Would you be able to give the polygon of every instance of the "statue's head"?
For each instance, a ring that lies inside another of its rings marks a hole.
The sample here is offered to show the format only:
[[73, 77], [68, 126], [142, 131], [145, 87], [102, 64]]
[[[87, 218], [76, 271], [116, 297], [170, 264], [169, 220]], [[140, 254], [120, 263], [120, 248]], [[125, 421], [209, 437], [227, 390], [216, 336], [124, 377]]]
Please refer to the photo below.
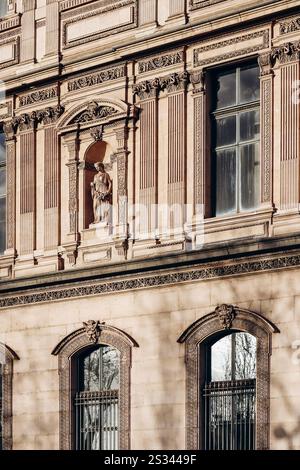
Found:
[[94, 166], [96, 170], [101, 172], [104, 173], [105, 171], [104, 164], [102, 162], [98, 162], [94, 164]]

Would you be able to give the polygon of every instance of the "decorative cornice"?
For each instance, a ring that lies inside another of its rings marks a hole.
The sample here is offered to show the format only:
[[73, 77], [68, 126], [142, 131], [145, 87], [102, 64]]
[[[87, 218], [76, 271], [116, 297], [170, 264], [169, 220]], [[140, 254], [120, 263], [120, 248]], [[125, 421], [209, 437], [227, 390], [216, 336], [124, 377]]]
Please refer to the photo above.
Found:
[[26, 106], [29, 105], [43, 101], [50, 100], [57, 97], [58, 95], [58, 88], [59, 87], [55, 86], [54, 87], [48, 88], [42, 90], [38, 90], [19, 97], [19, 103], [20, 107]]
[[292, 32], [299, 31], [300, 29], [300, 18], [298, 17], [299, 18], [294, 18], [288, 21], [281, 23], [280, 24], [280, 33], [281, 35], [286, 34]]
[[5, 31], [9, 29], [15, 28], [20, 26], [21, 23], [20, 20], [21, 15], [20, 14], [16, 14], [18, 15], [7, 17], [3, 17], [5, 18], [0, 19], [0, 32]]
[[182, 49], [181, 51], [177, 51], [162, 55], [156, 56], [142, 60], [142, 61], [138, 62], [138, 70], [139, 74], [141, 74], [161, 68], [163, 68], [179, 64], [184, 62], [184, 52]]
[[43, 302], [59, 301], [67, 299], [105, 294], [119, 292], [130, 291], [136, 289], [154, 288], [160, 286], [164, 286], [196, 281], [260, 272], [297, 267], [300, 267], [300, 255], [293, 255], [274, 258], [261, 258], [248, 261], [240, 261], [235, 263], [223, 264], [219, 265], [216, 263], [187, 270], [179, 271], [164, 274], [148, 275], [142, 275], [138, 277], [128, 277], [115, 280], [102, 280], [97, 283], [83, 282], [78, 282], [71, 287], [67, 288], [58, 287], [36, 292], [24, 293], [15, 294], [5, 297], [0, 298], [0, 308], [14, 307], [18, 306]]
[[272, 50], [271, 57], [275, 64], [277, 60], [278, 60], [280, 64], [284, 64], [293, 61], [299, 60], [300, 56], [300, 41], [295, 41], [297, 42], [289, 42], [274, 48]]
[[113, 67], [115, 68], [101, 70], [95, 73], [79, 77], [71, 80], [67, 83], [68, 91], [76, 91], [76, 90], [88, 87], [115, 80], [122, 78], [126, 76], [126, 65], [124, 65]]

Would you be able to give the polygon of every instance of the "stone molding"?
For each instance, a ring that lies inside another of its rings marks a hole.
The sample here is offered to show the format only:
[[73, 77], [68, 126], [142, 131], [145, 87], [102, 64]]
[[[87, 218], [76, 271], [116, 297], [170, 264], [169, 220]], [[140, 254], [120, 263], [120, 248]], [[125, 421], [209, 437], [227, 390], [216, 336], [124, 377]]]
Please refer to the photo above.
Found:
[[0, 32], [8, 30], [14, 28], [19, 27], [21, 24], [21, 20], [20, 22], [21, 16], [20, 14], [16, 14], [18, 15], [7, 17], [3, 17], [5, 18], [0, 19]]
[[[207, 66], [214, 63], [221, 62], [244, 55], [249, 55], [259, 51], [270, 47], [270, 33], [269, 29], [264, 29], [262, 30], [254, 31], [237, 36], [211, 43], [202, 45], [194, 50], [194, 57], [193, 59], [194, 67]], [[237, 45], [257, 38], [261, 38], [261, 44], [250, 46], [243, 48], [233, 47], [230, 52], [218, 55], [217, 52], [215, 56], [213, 52], [223, 47]], [[206, 59], [201, 58], [202, 52], [211, 51], [210, 57]]]
[[69, 92], [78, 90], [84, 88], [89, 87], [107, 82], [113, 81], [118, 79], [126, 77], [126, 65], [124, 64], [110, 69], [103, 69], [91, 74], [75, 78], [67, 82], [67, 86]]
[[141, 74], [149, 72], [157, 69], [164, 68], [184, 63], [184, 50], [179, 50], [177, 51], [172, 51], [166, 54], [158, 55], [146, 58], [138, 62], [138, 73]]
[[13, 425], [12, 400], [13, 394], [12, 395], [13, 375], [13, 361], [19, 359], [15, 352], [13, 351], [7, 346], [1, 343], [0, 344], [0, 360], [2, 364], [2, 391], [3, 395], [2, 400], [3, 400], [2, 407], [3, 405], [2, 414], [3, 423], [2, 436], [2, 444], [3, 450], [12, 450], [13, 446], [13, 431], [12, 433]]
[[270, 322], [262, 316], [256, 313], [236, 306], [224, 304], [218, 307], [212, 312], [196, 321], [178, 339], [178, 343], [185, 343], [186, 378], [186, 446], [188, 450], [196, 450], [201, 448], [201, 424], [203, 420], [200, 410], [201, 392], [200, 385], [205, 375], [205, 370], [201, 367], [203, 354], [205, 354], [205, 345], [208, 339], [220, 333], [223, 329], [248, 332], [257, 338], [257, 364], [256, 387], [256, 450], [265, 450], [269, 449], [270, 419], [269, 415], [270, 407], [270, 370], [271, 336], [279, 330]]
[[[128, 335], [124, 332], [114, 327], [106, 325], [98, 320], [90, 320], [87, 322], [83, 323], [83, 327], [70, 334], [57, 345], [52, 352], [52, 354], [58, 356], [59, 382], [59, 399], [60, 405], [59, 428], [60, 434], [59, 438], [60, 446], [60, 450], [71, 450], [72, 446], [73, 436], [71, 423], [72, 405], [72, 392], [70, 389], [73, 373], [74, 361], [83, 350], [96, 344], [107, 344], [117, 349], [120, 353], [120, 377], [119, 400], [119, 450], [130, 450], [130, 380], [131, 358], [131, 349], [139, 345]], [[91, 327], [93, 331], [91, 335], [87, 334], [87, 328], [91, 333]], [[96, 335], [94, 331], [96, 325], [97, 327]]]
[[15, 30], [12, 35], [8, 33], [4, 35], [0, 35], [0, 47], [4, 45], [11, 44], [13, 47], [13, 58], [1, 63], [0, 64], [0, 70], [19, 63], [20, 59], [20, 36], [16, 34]]
[[276, 257], [261, 257], [248, 261], [239, 260], [238, 262], [224, 263], [220, 263], [214, 262], [208, 265], [201, 266], [190, 269], [177, 270], [173, 272], [149, 275], [119, 277], [115, 280], [104, 279], [94, 283], [85, 281], [74, 283], [73, 287], [65, 288], [55, 286], [44, 290], [39, 289], [35, 292], [26, 293], [26, 292], [4, 296], [3, 293], [0, 299], [0, 308], [6, 308], [38, 303], [45, 302], [59, 301], [72, 298], [85, 297], [118, 292], [124, 292], [139, 289], [151, 288], [174, 285], [180, 283], [222, 278], [248, 274], [253, 273], [300, 267], [300, 255], [295, 255]]
[[21, 107], [26, 106], [44, 101], [50, 100], [58, 97], [58, 89], [57, 85], [52, 87], [41, 90], [36, 90], [36, 91], [19, 96], [19, 106]]

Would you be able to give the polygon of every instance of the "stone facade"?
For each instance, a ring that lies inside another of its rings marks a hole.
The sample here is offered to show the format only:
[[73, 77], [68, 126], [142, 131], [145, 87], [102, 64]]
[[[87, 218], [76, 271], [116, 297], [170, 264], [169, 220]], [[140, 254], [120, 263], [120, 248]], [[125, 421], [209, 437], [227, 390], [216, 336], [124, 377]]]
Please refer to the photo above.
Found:
[[[60, 345], [72, 334], [80, 336], [83, 323], [91, 320], [105, 322], [104, 337], [112, 331], [123, 332], [124, 369], [130, 387], [124, 384], [124, 423], [123, 447], [134, 449], [178, 449], [198, 447], [189, 434], [190, 386], [193, 376], [188, 368], [187, 342], [182, 341], [184, 331], [224, 304], [233, 306], [244, 317], [235, 319], [240, 329], [248, 329], [247, 315], [262, 318], [269, 326], [264, 365], [266, 386], [262, 394], [266, 404], [261, 449], [300, 449], [300, 247], [297, 235], [300, 229], [299, 152], [300, 0], [290, 0], [236, 0], [27, 0], [8, 2], [7, 15], [0, 19], [0, 80], [4, 83], [5, 95], [0, 103], [0, 129], [6, 136], [6, 249], [0, 256], [0, 343], [6, 346], [11, 386], [6, 395], [12, 414], [6, 439], [8, 449], [48, 449], [69, 448], [62, 411], [63, 402], [60, 367], [63, 361]], [[260, 64], [260, 206], [254, 211], [218, 217], [212, 215], [209, 131], [209, 74], [214, 68], [251, 61]], [[109, 226], [94, 225], [90, 184], [95, 175], [94, 164], [101, 160], [112, 181], [112, 216]], [[173, 205], [183, 209], [179, 220], [158, 211]], [[137, 215], [141, 207], [147, 217]]]

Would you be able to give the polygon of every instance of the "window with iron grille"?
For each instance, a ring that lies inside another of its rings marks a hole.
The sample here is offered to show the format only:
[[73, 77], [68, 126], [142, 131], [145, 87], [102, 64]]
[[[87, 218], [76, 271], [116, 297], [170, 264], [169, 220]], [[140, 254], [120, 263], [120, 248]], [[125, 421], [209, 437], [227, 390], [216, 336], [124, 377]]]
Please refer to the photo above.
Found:
[[260, 100], [259, 67], [255, 64], [251, 64], [222, 70], [212, 74], [211, 89], [212, 144], [213, 210], [213, 215], [219, 216], [254, 210], [259, 206], [260, 182]]
[[108, 345], [100, 345], [93, 349], [89, 349], [78, 357], [77, 362], [77, 390], [74, 396], [74, 400], [75, 450], [117, 450], [119, 447], [119, 387], [120, 365], [120, 354], [118, 350]]
[[203, 445], [201, 447], [207, 450], [251, 450], [255, 448], [256, 394], [256, 338], [248, 333], [234, 332], [208, 345], [206, 351], [206, 371], [205, 382], [202, 389], [202, 414], [204, 421]]
[[6, 244], [6, 146], [5, 137], [4, 133], [0, 132], [0, 255], [4, 252]]

